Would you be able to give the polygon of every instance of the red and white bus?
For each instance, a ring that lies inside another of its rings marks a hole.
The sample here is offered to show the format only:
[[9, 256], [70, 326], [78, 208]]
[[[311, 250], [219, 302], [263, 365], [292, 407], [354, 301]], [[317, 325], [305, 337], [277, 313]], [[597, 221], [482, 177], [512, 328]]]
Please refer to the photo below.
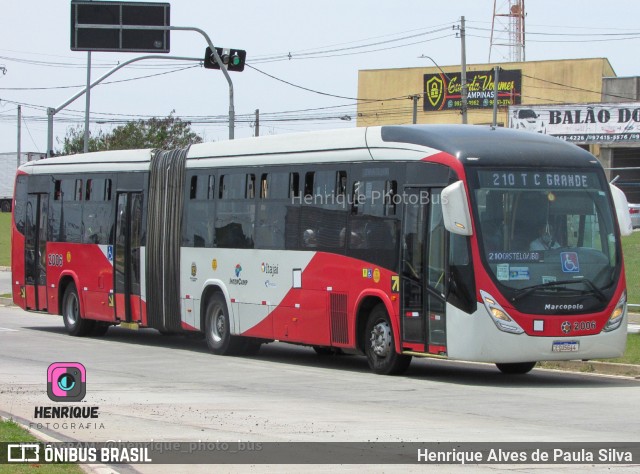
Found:
[[627, 318], [625, 281], [620, 236], [631, 229], [623, 193], [608, 184], [603, 169], [594, 156], [576, 146], [546, 136], [478, 126], [385, 126], [244, 139], [194, 145], [184, 150], [113, 151], [53, 158], [25, 164], [19, 169], [16, 184], [12, 240], [13, 301], [23, 309], [61, 315], [68, 332], [73, 336], [102, 335], [113, 325], [154, 328], [164, 332], [201, 332], [216, 355], [255, 353], [261, 344], [275, 340], [311, 346], [319, 353], [343, 352], [365, 354], [373, 371], [385, 374], [402, 373], [415, 355], [495, 363], [503, 373], [527, 373], [537, 361], [618, 357], [625, 351]]

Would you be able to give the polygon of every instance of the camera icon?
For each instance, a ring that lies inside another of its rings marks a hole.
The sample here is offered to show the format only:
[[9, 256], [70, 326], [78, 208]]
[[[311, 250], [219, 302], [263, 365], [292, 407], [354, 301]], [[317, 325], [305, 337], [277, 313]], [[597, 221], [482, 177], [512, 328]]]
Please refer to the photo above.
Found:
[[52, 401], [61, 402], [75, 402], [80, 401], [86, 396], [86, 369], [82, 364], [75, 362], [57, 362], [52, 364], [48, 367], [47, 376], [47, 395]]

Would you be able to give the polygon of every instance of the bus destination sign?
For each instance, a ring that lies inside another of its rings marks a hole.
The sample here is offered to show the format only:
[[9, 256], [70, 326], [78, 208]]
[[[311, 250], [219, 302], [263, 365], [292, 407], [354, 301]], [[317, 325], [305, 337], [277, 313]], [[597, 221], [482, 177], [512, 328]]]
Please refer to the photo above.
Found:
[[588, 189], [599, 188], [597, 174], [590, 172], [562, 171], [548, 171], [544, 172], [538, 171], [510, 170], [483, 170], [478, 172], [480, 186], [484, 188], [510, 188], [533, 189]]

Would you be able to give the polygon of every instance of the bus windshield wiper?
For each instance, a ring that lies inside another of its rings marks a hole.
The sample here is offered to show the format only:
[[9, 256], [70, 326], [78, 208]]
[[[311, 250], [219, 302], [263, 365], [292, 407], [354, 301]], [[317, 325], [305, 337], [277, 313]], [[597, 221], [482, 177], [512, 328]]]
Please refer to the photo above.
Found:
[[539, 289], [547, 288], [580, 283], [586, 284], [599, 300], [606, 301], [606, 297], [602, 291], [590, 280], [585, 278], [580, 279], [570, 280], [552, 281], [523, 288], [519, 290], [520, 292], [512, 298], [513, 303]]

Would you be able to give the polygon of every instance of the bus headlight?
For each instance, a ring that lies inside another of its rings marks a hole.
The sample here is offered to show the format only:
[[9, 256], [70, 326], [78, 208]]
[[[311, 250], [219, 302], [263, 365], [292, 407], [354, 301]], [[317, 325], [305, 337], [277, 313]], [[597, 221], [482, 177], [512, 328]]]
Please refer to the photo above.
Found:
[[614, 330], [618, 328], [622, 322], [626, 313], [627, 306], [626, 305], [627, 302], [626, 297], [626, 289], [622, 294], [615, 308], [611, 314], [609, 319], [607, 323], [603, 329], [603, 332], [608, 332]]
[[481, 290], [480, 291], [484, 304], [495, 325], [502, 331], [515, 334], [522, 334], [524, 331], [508, 314], [496, 301], [491, 295]]

